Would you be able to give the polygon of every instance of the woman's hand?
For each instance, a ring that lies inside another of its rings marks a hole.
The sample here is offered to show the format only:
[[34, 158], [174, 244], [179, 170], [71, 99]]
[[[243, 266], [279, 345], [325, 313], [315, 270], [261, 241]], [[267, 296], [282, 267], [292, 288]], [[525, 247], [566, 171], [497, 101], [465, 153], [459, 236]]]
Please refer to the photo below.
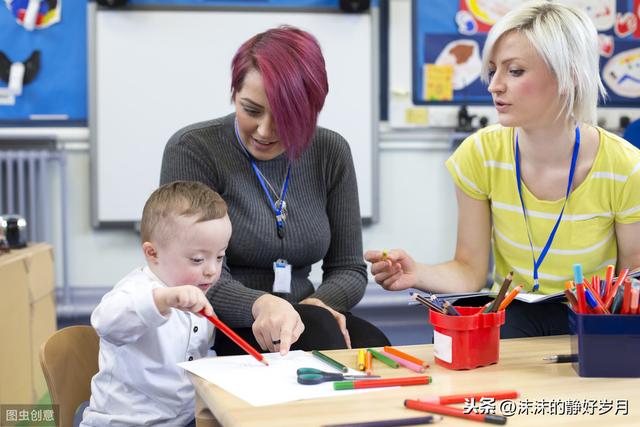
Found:
[[346, 324], [346, 317], [341, 313], [333, 309], [320, 300], [316, 298], [307, 298], [299, 302], [301, 304], [315, 305], [316, 306], [321, 307], [329, 311], [336, 320], [339, 326], [340, 330], [343, 335], [348, 349], [352, 349], [351, 345], [350, 336]]
[[288, 301], [270, 294], [265, 294], [258, 298], [254, 303], [252, 309], [252, 313], [255, 320], [252, 326], [252, 330], [257, 341], [262, 349], [271, 352], [279, 351], [282, 356], [287, 354], [291, 345], [296, 342], [304, 330], [304, 326], [298, 313]]
[[364, 255], [365, 260], [371, 263], [371, 272], [374, 276], [376, 282], [386, 289], [396, 291], [414, 287], [418, 284], [417, 265], [411, 256], [401, 249], [396, 249], [386, 252], [373, 250], [367, 251]]

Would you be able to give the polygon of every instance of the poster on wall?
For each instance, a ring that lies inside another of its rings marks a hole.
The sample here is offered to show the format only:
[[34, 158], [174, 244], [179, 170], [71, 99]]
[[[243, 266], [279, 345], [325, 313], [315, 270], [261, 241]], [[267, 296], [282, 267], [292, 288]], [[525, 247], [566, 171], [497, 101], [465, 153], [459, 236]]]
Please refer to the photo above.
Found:
[[[484, 83], [480, 80], [481, 58], [482, 50], [486, 36], [492, 25], [509, 11], [521, 4], [522, 0], [413, 0], [413, 102], [418, 105], [437, 104], [491, 104], [491, 98]], [[601, 75], [609, 96], [604, 106], [637, 106], [640, 101], [640, 0], [559, 0], [560, 3], [568, 4], [583, 10], [592, 18], [599, 35], [600, 63]]]
[[66, 126], [86, 125], [87, 115], [86, 0], [5, 0], [0, 5], [0, 125], [9, 126], [53, 125]]

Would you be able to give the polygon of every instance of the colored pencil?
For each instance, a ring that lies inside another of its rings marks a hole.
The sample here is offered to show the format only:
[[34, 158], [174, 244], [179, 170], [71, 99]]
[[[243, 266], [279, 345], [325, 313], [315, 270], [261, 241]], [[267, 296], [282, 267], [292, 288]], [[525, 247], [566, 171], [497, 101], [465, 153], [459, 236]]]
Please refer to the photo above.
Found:
[[468, 393], [440, 396], [426, 396], [417, 398], [418, 401], [433, 403], [442, 405], [462, 403], [470, 399], [479, 400], [483, 398], [492, 398], [498, 400], [511, 399], [515, 399], [519, 397], [519, 392], [515, 390], [503, 390], [499, 391], [476, 393]]
[[483, 310], [484, 313], [494, 312], [498, 311], [500, 305], [505, 296], [512, 281], [513, 277], [513, 271], [511, 271], [505, 278], [499, 290], [498, 294], [489, 307]]
[[211, 322], [221, 331], [226, 335], [235, 343], [248, 353], [259, 361], [267, 366], [269, 365], [263, 355], [259, 353], [248, 343], [225, 324], [219, 319], [215, 316], [210, 316], [205, 314], [204, 309], [202, 309], [199, 313], [206, 318]]
[[386, 352], [402, 358], [406, 360], [422, 366], [428, 369], [429, 364], [422, 360], [418, 358], [406, 353], [399, 350], [391, 346], [386, 346], [382, 349]]
[[348, 367], [326, 355], [317, 350], [313, 350], [311, 354], [334, 368], [342, 372], [348, 372]]
[[509, 304], [513, 301], [519, 292], [523, 289], [523, 285], [518, 285], [511, 291], [507, 297], [506, 296], [502, 302], [501, 302], [499, 307], [497, 311], [505, 310]]
[[444, 415], [447, 415], [475, 421], [497, 424], [506, 424], [507, 418], [503, 416], [490, 414], [481, 414], [472, 412], [467, 413], [462, 409], [449, 406], [414, 400], [405, 400], [404, 404], [407, 408]]
[[345, 381], [338, 381], [333, 383], [334, 390], [344, 390], [368, 388], [388, 387], [399, 386], [421, 385], [430, 384], [433, 379], [429, 376], [415, 376], [413, 377], [392, 378], [363, 380]]

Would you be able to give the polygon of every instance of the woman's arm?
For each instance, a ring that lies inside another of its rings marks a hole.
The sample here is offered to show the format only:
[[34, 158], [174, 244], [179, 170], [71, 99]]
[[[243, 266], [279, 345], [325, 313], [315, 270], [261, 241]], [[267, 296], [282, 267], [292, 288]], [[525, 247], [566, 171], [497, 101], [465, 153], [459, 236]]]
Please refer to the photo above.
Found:
[[640, 236], [640, 222], [629, 224], [615, 223], [615, 229], [618, 249], [617, 268], [617, 272], [624, 268], [634, 269], [640, 266], [640, 239], [637, 237]]
[[375, 277], [376, 282], [389, 290], [400, 290], [413, 287], [435, 293], [476, 291], [485, 286], [487, 277], [491, 234], [491, 222], [490, 203], [486, 200], [478, 200], [466, 195], [463, 191], [456, 187], [456, 195], [458, 206], [458, 218], [456, 251], [453, 260], [442, 264], [432, 265], [417, 263], [403, 250], [391, 250], [384, 261], [382, 251], [368, 251], [365, 255], [365, 259], [372, 263], [371, 270]]
[[316, 292], [308, 297], [319, 300], [336, 311], [346, 312], [357, 304], [364, 294], [367, 282], [366, 266], [362, 257], [362, 230], [356, 177], [352, 157], [347, 143], [339, 134], [322, 129], [326, 134], [326, 140], [321, 139], [318, 141], [326, 151], [323, 161], [327, 161], [327, 198], [326, 211], [331, 232], [331, 242], [322, 264], [323, 274], [322, 281]]

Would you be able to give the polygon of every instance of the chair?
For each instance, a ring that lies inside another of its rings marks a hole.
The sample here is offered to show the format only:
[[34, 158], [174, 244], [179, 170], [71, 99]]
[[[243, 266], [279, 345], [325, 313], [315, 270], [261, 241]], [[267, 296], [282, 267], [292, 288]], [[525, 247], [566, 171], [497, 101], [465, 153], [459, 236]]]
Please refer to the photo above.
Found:
[[633, 145], [638, 148], [640, 148], [640, 118], [630, 123], [625, 129], [623, 137]]
[[98, 371], [99, 338], [92, 326], [71, 326], [62, 329], [51, 335], [42, 345], [40, 351], [40, 362], [48, 388], [52, 403], [59, 405], [59, 427], [72, 427], [75, 412], [81, 403], [90, 399], [91, 393], [91, 379]]

